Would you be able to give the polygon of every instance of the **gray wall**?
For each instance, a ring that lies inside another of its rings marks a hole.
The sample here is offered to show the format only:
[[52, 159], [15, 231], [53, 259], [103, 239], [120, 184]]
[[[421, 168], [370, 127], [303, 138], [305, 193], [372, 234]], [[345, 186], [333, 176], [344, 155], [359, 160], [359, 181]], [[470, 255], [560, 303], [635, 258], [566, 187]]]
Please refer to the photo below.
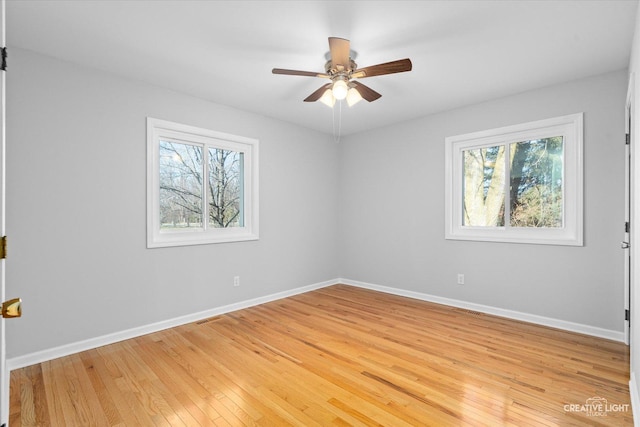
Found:
[[[7, 323], [8, 354], [11, 358], [340, 277], [622, 331], [622, 254], [619, 248], [623, 215], [623, 145], [626, 72], [622, 71], [435, 115], [366, 133], [343, 137], [339, 145], [328, 135], [49, 58], [13, 48], [7, 91], [7, 228], [10, 239], [10, 257], [7, 264], [7, 295], [24, 298], [24, 318]], [[453, 241], [444, 241], [444, 137], [566, 114], [585, 111], [585, 247], [570, 247]], [[260, 241], [146, 250], [146, 157], [145, 116], [149, 116], [260, 139]], [[465, 273], [467, 285], [456, 286], [456, 273]], [[234, 275], [241, 276], [241, 287], [231, 286]]]
[[[154, 87], [71, 65], [19, 49], [12, 49], [12, 72], [7, 81], [7, 226], [12, 254], [7, 264], [7, 294], [24, 298], [24, 318], [7, 325], [8, 354], [10, 358], [229, 304], [321, 282], [334, 277], [337, 271], [337, 146], [330, 136]], [[146, 249], [146, 115], [260, 140], [260, 241], [158, 249]], [[233, 288], [234, 275], [241, 277], [241, 287]]]
[[[623, 330], [623, 254], [619, 248], [623, 224], [624, 144], [624, 106], [628, 73], [622, 71], [534, 91], [415, 120], [346, 138], [341, 146], [340, 253], [342, 277], [371, 284], [392, 287], [618, 331]], [[584, 111], [585, 247], [580, 247], [453, 241], [444, 240], [444, 137], [569, 114]], [[457, 273], [465, 274], [465, 286], [456, 285]]]

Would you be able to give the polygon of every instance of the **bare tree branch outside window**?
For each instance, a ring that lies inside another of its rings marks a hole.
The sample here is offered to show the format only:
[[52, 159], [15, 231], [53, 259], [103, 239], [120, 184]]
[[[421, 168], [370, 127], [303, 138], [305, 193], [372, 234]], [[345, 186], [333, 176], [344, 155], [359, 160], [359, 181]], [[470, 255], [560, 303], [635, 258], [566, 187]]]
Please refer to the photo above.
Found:
[[[160, 141], [159, 159], [160, 205], [160, 223], [162, 229], [202, 228], [205, 204], [205, 193], [208, 216], [207, 226], [216, 228], [239, 227], [243, 226], [242, 198], [243, 180], [243, 153], [215, 148], [205, 149], [201, 146], [170, 141]], [[205, 161], [207, 165], [207, 179], [203, 180], [205, 173]]]
[[237, 227], [242, 226], [242, 167], [243, 157], [242, 153], [227, 150], [217, 149], [209, 149], [209, 226], [217, 228]]

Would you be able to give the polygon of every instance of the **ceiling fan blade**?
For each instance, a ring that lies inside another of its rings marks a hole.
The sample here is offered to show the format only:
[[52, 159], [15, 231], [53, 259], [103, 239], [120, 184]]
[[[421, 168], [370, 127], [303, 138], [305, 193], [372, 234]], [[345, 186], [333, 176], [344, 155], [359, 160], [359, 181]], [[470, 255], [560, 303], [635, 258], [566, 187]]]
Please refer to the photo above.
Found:
[[331, 65], [332, 69], [338, 69], [339, 66], [342, 66], [344, 70], [349, 70], [350, 66], [350, 41], [346, 39], [335, 37], [329, 37], [329, 43], [331, 59]]
[[353, 80], [350, 84], [359, 92], [362, 97], [369, 102], [375, 101], [382, 96], [382, 95], [367, 86], [366, 86], [361, 83]]
[[333, 83], [329, 83], [324, 85], [320, 88], [304, 99], [304, 102], [314, 102], [320, 99], [326, 90], [331, 88], [332, 84]]
[[330, 77], [326, 74], [322, 73], [305, 71], [293, 70], [274, 68], [272, 71], [273, 74], [291, 75], [302, 76], [317, 77], [328, 78]]
[[406, 59], [398, 60], [385, 63], [357, 69], [352, 75], [353, 78], [362, 78], [383, 75], [403, 72], [412, 71], [412, 64], [409, 58]]

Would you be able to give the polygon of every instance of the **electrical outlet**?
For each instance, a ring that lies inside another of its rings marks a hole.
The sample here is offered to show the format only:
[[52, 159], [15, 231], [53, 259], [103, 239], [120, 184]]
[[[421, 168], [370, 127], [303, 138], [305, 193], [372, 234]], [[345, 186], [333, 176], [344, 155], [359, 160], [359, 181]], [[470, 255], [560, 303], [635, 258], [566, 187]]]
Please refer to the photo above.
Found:
[[464, 274], [458, 274], [457, 277], [457, 284], [460, 285], [464, 285]]
[[238, 276], [234, 276], [233, 280], [233, 284], [235, 288], [236, 287], [240, 286], [240, 277]]

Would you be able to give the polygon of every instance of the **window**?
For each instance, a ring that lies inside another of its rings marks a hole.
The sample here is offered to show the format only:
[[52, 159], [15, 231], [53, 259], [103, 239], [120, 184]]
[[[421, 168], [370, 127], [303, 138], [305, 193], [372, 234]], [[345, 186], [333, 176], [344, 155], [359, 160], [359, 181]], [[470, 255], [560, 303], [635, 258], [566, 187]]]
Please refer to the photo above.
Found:
[[450, 239], [582, 246], [583, 242], [582, 161], [583, 113], [446, 138], [445, 238]]
[[254, 240], [258, 239], [258, 140], [236, 136], [147, 117], [147, 244], [148, 248]]

